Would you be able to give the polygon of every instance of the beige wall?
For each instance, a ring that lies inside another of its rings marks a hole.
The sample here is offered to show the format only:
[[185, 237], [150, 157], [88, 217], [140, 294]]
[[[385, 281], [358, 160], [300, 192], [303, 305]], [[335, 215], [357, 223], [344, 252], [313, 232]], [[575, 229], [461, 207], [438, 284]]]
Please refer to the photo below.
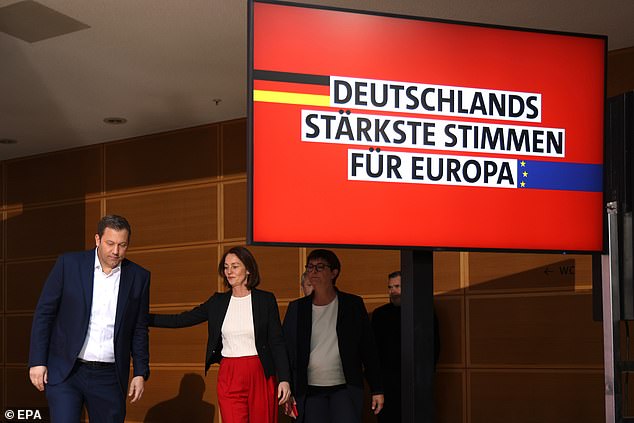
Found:
[[[242, 119], [167, 133], [1, 162], [0, 286], [0, 398], [4, 406], [45, 405], [45, 397], [30, 386], [27, 376], [28, 338], [33, 310], [45, 277], [59, 252], [92, 248], [96, 222], [103, 213], [124, 214], [134, 227], [129, 257], [152, 270], [151, 308], [156, 312], [174, 312], [194, 307], [222, 286], [215, 272], [218, 259], [227, 247], [246, 243], [246, 122]], [[436, 384], [437, 422], [465, 423], [522, 422], [595, 422], [603, 420], [602, 337], [600, 324], [592, 321], [590, 257], [574, 256], [444, 252], [435, 254], [435, 289], [441, 336], [441, 353]], [[219, 422], [215, 391], [216, 367], [202, 380], [206, 327], [177, 330], [151, 329], [151, 376], [143, 401], [128, 408], [128, 422], [143, 422], [149, 410], [162, 402], [173, 400], [155, 409], [167, 422], [174, 407], [204, 416], [214, 406], [215, 422]], [[386, 302], [385, 275], [400, 266], [398, 251], [337, 249], [344, 265], [339, 288], [364, 296], [369, 311]], [[306, 252], [305, 248], [253, 247], [263, 274], [263, 288], [275, 292], [283, 314], [289, 301], [300, 295], [298, 282]], [[634, 89], [634, 47], [608, 54], [608, 96]], [[184, 374], [193, 374], [182, 387], [190, 392], [183, 400], [177, 397]], [[203, 398], [195, 400], [196, 385], [205, 383]], [[210, 419], [191, 415], [192, 422]]]

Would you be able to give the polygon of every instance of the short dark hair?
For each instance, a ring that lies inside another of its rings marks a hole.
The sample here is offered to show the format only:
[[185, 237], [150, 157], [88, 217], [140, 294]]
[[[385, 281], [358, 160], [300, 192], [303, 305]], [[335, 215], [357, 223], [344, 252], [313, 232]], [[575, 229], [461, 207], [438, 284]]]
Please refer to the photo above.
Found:
[[317, 249], [312, 251], [311, 251], [307, 258], [306, 263], [307, 264], [312, 260], [322, 259], [322, 260], [326, 261], [332, 271], [337, 270], [337, 274], [333, 280], [333, 285], [335, 285], [337, 279], [341, 272], [341, 265], [339, 259], [333, 251], [325, 249]]
[[401, 277], [402, 275], [400, 269], [399, 271], [395, 271], [391, 273], [388, 275], [388, 279], [396, 278], [397, 277]]
[[102, 217], [98, 224], [97, 229], [97, 233], [100, 239], [104, 234], [106, 227], [117, 231], [128, 230], [128, 241], [131, 235], [131, 228], [128, 222], [124, 217], [117, 215], [107, 215]]
[[253, 255], [246, 247], [241, 246], [237, 246], [231, 248], [225, 252], [220, 261], [218, 267], [218, 273], [223, 279], [224, 283], [227, 288], [232, 288], [228, 281], [224, 272], [224, 266], [226, 257], [230, 254], [235, 254], [243, 264], [248, 272], [246, 286], [248, 290], [255, 288], [260, 282], [260, 277], [257, 263]]

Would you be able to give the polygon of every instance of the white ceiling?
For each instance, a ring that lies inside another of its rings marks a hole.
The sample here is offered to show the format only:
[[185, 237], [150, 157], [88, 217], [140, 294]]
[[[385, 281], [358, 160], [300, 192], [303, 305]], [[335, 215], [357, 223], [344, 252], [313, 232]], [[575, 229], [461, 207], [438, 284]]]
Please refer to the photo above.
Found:
[[[0, 146], [0, 160], [13, 158], [237, 118], [246, 117], [247, 0], [38, 0], [41, 4], [86, 24], [89, 28], [37, 42], [29, 43], [0, 31], [0, 139], [16, 139], [18, 144]], [[634, 0], [321, 0], [303, 1], [299, 2], [408, 15], [552, 30], [608, 35], [609, 50], [634, 46]], [[129, 122], [124, 125], [106, 125], [102, 119], [112, 116], [125, 117]], [[12, 5], [17, 0], [0, 0], [0, 7]], [[217, 106], [214, 99], [222, 99]]]

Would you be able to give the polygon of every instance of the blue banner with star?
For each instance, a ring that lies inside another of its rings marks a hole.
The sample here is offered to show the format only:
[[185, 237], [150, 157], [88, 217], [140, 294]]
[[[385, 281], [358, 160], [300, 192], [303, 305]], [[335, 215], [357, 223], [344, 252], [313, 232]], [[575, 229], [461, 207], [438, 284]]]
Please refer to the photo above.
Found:
[[603, 184], [602, 180], [603, 172], [603, 166], [595, 164], [569, 163], [523, 160], [518, 160], [518, 188], [574, 191], [603, 192]]

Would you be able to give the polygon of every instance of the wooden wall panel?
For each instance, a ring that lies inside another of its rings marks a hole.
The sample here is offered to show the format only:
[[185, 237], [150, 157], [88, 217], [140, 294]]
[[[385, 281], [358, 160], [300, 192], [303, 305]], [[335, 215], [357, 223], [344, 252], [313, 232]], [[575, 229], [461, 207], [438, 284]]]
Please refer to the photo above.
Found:
[[[4, 209], [4, 207], [0, 206], [0, 260], [4, 260], [5, 256], [4, 247], [5, 233], [5, 222], [7, 218]], [[0, 184], [0, 191], [2, 191], [2, 187]]]
[[[634, 329], [634, 321], [620, 321], [620, 333], [621, 347], [620, 351], [621, 355], [621, 358], [629, 361], [634, 355], [634, 339], [632, 339], [632, 332]], [[630, 378], [634, 383], [634, 372], [632, 372]], [[634, 396], [634, 389], [632, 389], [632, 393]], [[634, 415], [634, 408], [632, 408], [633, 412]], [[634, 384], [630, 385], [634, 387]], [[629, 339], [629, 345], [628, 342], [628, 337]]]
[[434, 305], [438, 321], [440, 341], [440, 354], [438, 362], [438, 367], [449, 366], [465, 366], [465, 347], [464, 342], [465, 338], [464, 311], [464, 299], [461, 297], [436, 296], [434, 300]]
[[207, 125], [171, 132], [147, 136], [124, 141], [105, 144], [106, 179], [105, 183], [106, 191], [126, 190], [162, 184], [190, 182], [202, 179], [217, 178], [219, 174], [218, 158], [219, 154], [219, 142], [218, 125]]
[[278, 304], [281, 322], [283, 322], [285, 316], [288, 309], [288, 302], [286, 302], [284, 303]]
[[365, 298], [364, 301], [365, 306], [367, 311], [370, 315], [379, 307], [389, 302], [389, 296], [384, 297], [386, 298], [381, 297], [375, 298]]
[[460, 271], [461, 273], [461, 263], [460, 259], [461, 253], [457, 252], [434, 252], [433, 256], [434, 264], [434, 293], [457, 294], [462, 294]]
[[213, 185], [204, 187], [189, 188], [110, 198], [106, 200], [106, 209], [108, 214], [119, 214], [125, 216], [129, 221], [132, 228], [131, 248], [167, 245], [217, 241], [217, 187]]
[[85, 202], [84, 206], [86, 211], [87, 218], [85, 222], [85, 226], [86, 242], [85, 249], [90, 249], [96, 247], [96, 243], [95, 236], [98, 230], [98, 223], [101, 218], [106, 214], [102, 212], [102, 200], [96, 200], [94, 201], [89, 201]]
[[[400, 269], [400, 252], [396, 250], [356, 249], [343, 249], [339, 248], [333, 250], [337, 255], [341, 263], [341, 272], [337, 282], [337, 287], [343, 291], [359, 294], [368, 295], [387, 295], [387, 275], [392, 272]], [[308, 255], [312, 249], [308, 249], [306, 253]]]
[[591, 287], [591, 257], [586, 255], [526, 254], [478, 253], [469, 253], [469, 292], [515, 292], [566, 290], [571, 291], [575, 290], [576, 284], [583, 285], [587, 287]]
[[633, 75], [634, 67], [634, 47], [630, 47], [622, 49], [616, 50], [608, 52], [607, 59], [607, 96], [610, 97], [630, 91], [634, 90], [634, 79]]
[[233, 183], [223, 183], [224, 200], [223, 203], [224, 235], [224, 239], [246, 238], [247, 216], [247, 190], [246, 181], [240, 181]]
[[10, 211], [8, 215], [6, 236], [7, 254], [7, 259], [18, 259], [43, 256], [54, 256], [64, 252], [82, 250], [93, 247], [95, 243], [94, 239], [97, 223], [100, 218], [98, 201], [89, 201], [85, 203], [77, 203], [58, 205], [41, 208], [26, 209], [18, 211]]
[[[204, 365], [205, 356], [207, 341], [207, 323], [202, 323], [196, 326], [185, 328], [150, 328], [150, 354], [151, 364], [164, 363], [174, 364], [183, 363], [190, 365]], [[152, 308], [151, 313], [165, 314], [178, 313], [184, 310], [172, 311], [157, 310]]]
[[527, 423], [600, 422], [604, 421], [604, 406], [603, 401], [604, 383], [602, 371], [589, 372], [543, 371], [528, 372], [482, 371], [473, 370], [470, 374], [470, 418], [469, 423]]
[[[621, 390], [623, 394], [623, 417], [634, 417], [634, 393], [633, 389], [634, 385], [634, 373], [623, 373], [621, 376]], [[626, 357], [621, 355], [622, 359]]]
[[470, 363], [475, 366], [480, 365], [501, 365], [555, 367], [581, 367], [602, 368], [602, 330], [600, 322], [592, 322], [592, 301], [591, 294], [574, 294], [521, 296], [473, 297], [467, 299], [467, 313], [470, 348]]
[[12, 206], [73, 199], [84, 199], [88, 196], [93, 196], [101, 193], [102, 161], [102, 145], [75, 149], [23, 159], [12, 160], [6, 163], [7, 202]]
[[142, 400], [134, 404], [129, 404], [127, 410], [126, 421], [150, 423], [174, 423], [178, 422], [197, 423], [220, 423], [216, 391], [217, 369], [212, 367], [206, 377], [201, 369], [175, 369], [159, 368], [153, 369], [150, 379], [147, 381], [145, 390]]
[[[0, 261], [0, 313], [5, 311], [5, 287], [6, 283], [5, 280], [4, 265], [2, 261]], [[1, 243], [1, 239], [0, 237], [0, 241]]]
[[218, 284], [217, 263], [218, 250], [217, 246], [203, 246], [186, 248], [136, 252], [129, 252], [127, 257], [151, 271], [151, 304], [158, 305], [183, 304], [183, 303], [196, 304], [202, 303], [217, 290]]
[[6, 168], [6, 162], [4, 161], [0, 161], [0, 207], [2, 207], [6, 206], [5, 187], [5, 183], [4, 185], [5, 178], [4, 176]]
[[48, 408], [44, 392], [39, 392], [30, 382], [28, 370], [25, 366], [17, 368], [11, 367], [5, 367], [6, 385], [5, 384], [6, 404], [7, 407], [37, 407]]
[[[0, 363], [2, 363], [2, 365], [0, 365], [0, 369], [2, 369], [5, 361], [4, 353], [5, 349], [4, 346], [8, 343], [5, 341], [4, 334], [5, 336], [4, 327], [4, 314], [1, 314], [0, 317]], [[2, 384], [2, 379], [0, 377], [0, 388]], [[2, 395], [0, 395], [0, 403], [2, 400]]]
[[[17, 203], [3, 214], [6, 223], [0, 226], [0, 237], [7, 250], [0, 249], [0, 309], [5, 305], [0, 318], [0, 361], [4, 358], [4, 384], [0, 384], [7, 399], [29, 405], [45, 404], [45, 397], [29, 384], [26, 368], [32, 308], [57, 253], [94, 247], [95, 226], [102, 212], [124, 214], [134, 227], [129, 257], [152, 271], [152, 312], [178, 312], [202, 302], [218, 288], [217, 256], [232, 245], [243, 244], [246, 232], [246, 119], [144, 137], [0, 164], [5, 170], [4, 188]], [[434, 252], [434, 291], [441, 338], [441, 353], [435, 385], [436, 421], [446, 423], [576, 421], [581, 423], [601, 421], [603, 404], [601, 324], [591, 321], [590, 266], [589, 256]], [[189, 329], [150, 329], [152, 375], [142, 401], [128, 407], [128, 421], [142, 422], [151, 408], [162, 402], [153, 421], [176, 421], [170, 410], [193, 410], [200, 402], [193, 385], [200, 386], [207, 335], [206, 323]], [[368, 312], [387, 302], [387, 274], [400, 268], [400, 251], [335, 249], [343, 264], [339, 288], [363, 296]], [[262, 289], [275, 292], [283, 319], [289, 301], [301, 296], [299, 280], [309, 248], [251, 246], [263, 275]], [[203, 381], [207, 386], [202, 400], [215, 405], [216, 365]], [[180, 381], [186, 373], [197, 373], [187, 395], [178, 397]], [[66, 182], [52, 186], [37, 183], [47, 175], [60, 173]], [[186, 421], [213, 421], [207, 417], [188, 417]], [[559, 266], [567, 266], [575, 272], [561, 273]], [[87, 180], [71, 180], [76, 173]], [[74, 156], [80, 163], [65, 164]], [[98, 160], [86, 152], [98, 152]], [[217, 407], [213, 422], [219, 422]]]
[[22, 262], [10, 262], [6, 264], [6, 308], [7, 312], [22, 312], [27, 311], [32, 312], [35, 308], [45, 281], [56, 260], [54, 259], [45, 259], [45, 260]]
[[6, 345], [6, 355], [5, 359], [7, 364], [24, 364], [28, 363], [29, 348], [32, 316], [19, 316], [5, 315], [5, 334], [7, 342]]
[[221, 124], [222, 145], [222, 164], [221, 171], [223, 176], [226, 177], [244, 174], [246, 170], [247, 142], [247, 131], [245, 119], [240, 119], [235, 121], [225, 122]]
[[466, 410], [466, 404], [464, 395], [465, 389], [465, 375], [464, 370], [440, 370], [435, 373], [434, 388], [435, 421], [438, 423], [461, 423], [465, 422]]

